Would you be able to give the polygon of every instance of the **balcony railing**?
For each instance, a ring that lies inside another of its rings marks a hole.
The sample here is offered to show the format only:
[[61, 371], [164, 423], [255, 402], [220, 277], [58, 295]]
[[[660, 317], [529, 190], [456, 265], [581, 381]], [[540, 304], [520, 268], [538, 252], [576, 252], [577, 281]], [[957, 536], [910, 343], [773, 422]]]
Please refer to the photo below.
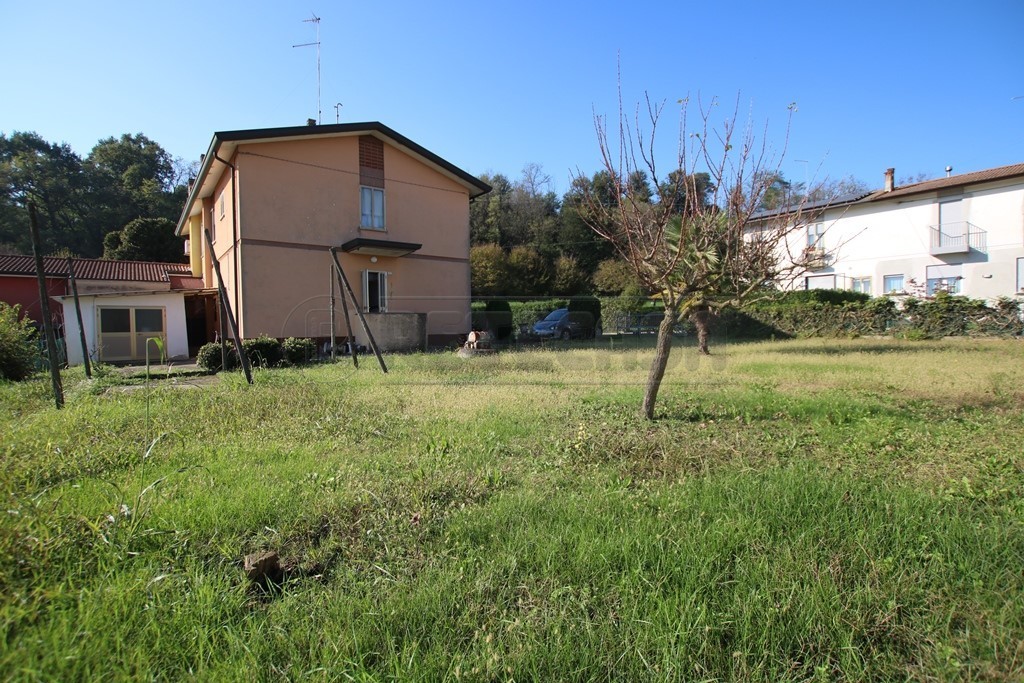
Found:
[[830, 259], [830, 254], [820, 247], [807, 246], [803, 251], [801, 262], [804, 267], [811, 270], [821, 269], [827, 267]]
[[930, 227], [930, 255], [963, 254], [974, 250], [983, 252], [987, 250], [987, 232], [968, 222], [954, 222]]

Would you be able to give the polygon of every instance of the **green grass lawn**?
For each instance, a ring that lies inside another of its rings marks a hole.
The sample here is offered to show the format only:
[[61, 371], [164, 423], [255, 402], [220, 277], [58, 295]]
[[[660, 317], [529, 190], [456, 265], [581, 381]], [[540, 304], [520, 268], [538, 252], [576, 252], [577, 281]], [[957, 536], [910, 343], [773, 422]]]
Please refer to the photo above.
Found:
[[[235, 373], [214, 379], [185, 376], [144, 383], [109, 373], [88, 383], [78, 370], [66, 372], [67, 407], [54, 410], [47, 379], [0, 387], [3, 507], [0, 511], [0, 676], [10, 680], [505, 680], [1020, 681], [1024, 675], [1024, 349], [1020, 341], [808, 341], [719, 345], [710, 359], [676, 348], [652, 424], [637, 417], [650, 352], [626, 341], [597, 348], [570, 345], [462, 360], [451, 354], [392, 356], [385, 376], [371, 362], [258, 372], [251, 388]], [[263, 549], [280, 553], [284, 582], [265, 591], [248, 582], [242, 558]]]

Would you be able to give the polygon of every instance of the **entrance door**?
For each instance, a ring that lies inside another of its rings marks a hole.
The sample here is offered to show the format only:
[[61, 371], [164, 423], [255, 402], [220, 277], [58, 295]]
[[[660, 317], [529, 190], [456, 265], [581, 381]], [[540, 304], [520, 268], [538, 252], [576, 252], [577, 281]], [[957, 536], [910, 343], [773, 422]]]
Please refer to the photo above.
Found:
[[[123, 307], [99, 307], [98, 312], [99, 323], [98, 328], [99, 356], [101, 361], [121, 361], [144, 360], [146, 356], [146, 346], [149, 339], [154, 338], [160, 339], [162, 344], [166, 344], [165, 308]], [[156, 344], [150, 344], [150, 359], [157, 359], [161, 356]]]

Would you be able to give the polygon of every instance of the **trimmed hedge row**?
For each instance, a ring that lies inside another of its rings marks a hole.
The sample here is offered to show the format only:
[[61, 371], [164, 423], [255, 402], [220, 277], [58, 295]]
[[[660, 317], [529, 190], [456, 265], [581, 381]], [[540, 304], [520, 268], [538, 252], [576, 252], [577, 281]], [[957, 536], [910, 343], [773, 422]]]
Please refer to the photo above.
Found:
[[[261, 336], [256, 338], [243, 340], [242, 345], [251, 366], [267, 368], [271, 367], [304, 365], [317, 359], [316, 343], [312, 339], [289, 338], [282, 341], [266, 336]], [[197, 364], [211, 373], [219, 372], [222, 368], [222, 344], [215, 342], [206, 344], [200, 348], [197, 354]], [[240, 366], [239, 357], [232, 342], [227, 340], [224, 344], [227, 352], [227, 369], [231, 370]]]

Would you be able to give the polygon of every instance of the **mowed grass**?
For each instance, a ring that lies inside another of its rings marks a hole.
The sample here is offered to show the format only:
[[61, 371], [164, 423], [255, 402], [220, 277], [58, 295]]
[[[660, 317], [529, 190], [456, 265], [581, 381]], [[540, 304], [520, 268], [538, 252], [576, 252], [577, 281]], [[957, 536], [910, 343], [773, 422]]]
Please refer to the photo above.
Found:
[[[463, 360], [449, 354], [391, 356], [386, 377], [371, 362], [259, 372], [251, 388], [238, 376], [122, 382], [112, 375], [87, 383], [78, 370], [66, 373], [67, 407], [53, 410], [46, 379], [0, 387], [4, 509], [0, 518], [0, 671], [8, 680], [666, 680], [858, 681], [862, 680], [1019, 681], [1024, 674], [1024, 347], [1014, 341], [807, 341], [718, 345], [710, 359], [676, 347], [653, 424], [637, 417], [650, 351], [627, 343], [527, 351]], [[263, 590], [246, 580], [242, 558], [260, 550], [277, 550], [286, 571], [282, 585]]]

